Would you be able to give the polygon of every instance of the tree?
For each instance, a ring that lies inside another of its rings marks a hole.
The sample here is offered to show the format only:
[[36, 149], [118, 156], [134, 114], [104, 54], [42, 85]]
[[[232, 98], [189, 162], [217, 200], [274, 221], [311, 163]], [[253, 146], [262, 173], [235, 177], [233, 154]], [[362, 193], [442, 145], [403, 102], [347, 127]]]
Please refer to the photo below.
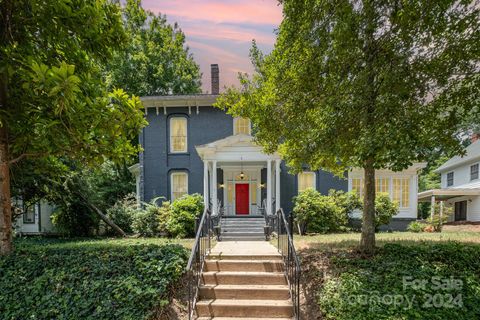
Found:
[[479, 7], [472, 1], [443, 0], [439, 1], [350, 1], [344, 0], [302, 1], [284, 0], [283, 5], [283, 18], [274, 50], [269, 56], [263, 56], [254, 45], [250, 54], [257, 73], [251, 77], [241, 75], [241, 91], [230, 88], [216, 105], [228, 109], [230, 113], [251, 118], [257, 141], [268, 152], [278, 150], [293, 170], [298, 170], [305, 162], [313, 169], [322, 168], [341, 173], [352, 167], [362, 167], [365, 172], [363, 221], [360, 248], [367, 254], [373, 253], [375, 245], [375, 170], [385, 168], [399, 171], [430, 154], [439, 147], [451, 153], [462, 153], [458, 131], [461, 122], [479, 101]]
[[123, 10], [123, 19], [125, 28], [129, 37], [128, 44], [122, 50], [115, 53], [107, 66], [108, 82], [111, 87], [121, 87], [129, 93], [141, 96], [149, 95], [192, 94], [201, 92], [201, 76], [199, 68], [185, 44], [185, 36], [176, 23], [172, 26], [168, 24], [165, 16], [155, 14], [145, 10], [141, 6], [141, 0], [128, 0]]
[[127, 40], [122, 24], [119, 5], [107, 0], [87, 1], [55, 0], [3, 0], [0, 4], [1, 23], [0, 36], [0, 48], [2, 56], [0, 67], [0, 212], [0, 253], [5, 254], [12, 250], [10, 174], [10, 167], [27, 158], [57, 157], [62, 156], [88, 164], [99, 164], [107, 157], [115, 161], [136, 153], [138, 149], [129, 142], [145, 123], [141, 109], [141, 103], [138, 97], [130, 97], [120, 89], [107, 91], [101, 71], [103, 65], [112, 55], [112, 51], [121, 47]]

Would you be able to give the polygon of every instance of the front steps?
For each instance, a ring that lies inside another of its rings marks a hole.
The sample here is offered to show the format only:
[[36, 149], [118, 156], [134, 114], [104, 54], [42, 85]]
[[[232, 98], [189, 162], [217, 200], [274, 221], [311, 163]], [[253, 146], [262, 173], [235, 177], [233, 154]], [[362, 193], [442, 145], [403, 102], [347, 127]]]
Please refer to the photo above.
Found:
[[199, 320], [259, 319], [266, 320], [270, 319], [281, 320], [292, 319], [293, 313], [293, 307], [284, 271], [284, 266], [282, 258], [275, 248], [269, 242], [247, 241], [218, 242], [206, 262], [202, 276], [202, 283], [199, 289], [199, 297], [195, 307]]
[[265, 223], [265, 219], [263, 216], [245, 217], [236, 217], [238, 216], [228, 217], [229, 216], [222, 218], [221, 225], [221, 237], [222, 241], [264, 241], [265, 239], [264, 229]]

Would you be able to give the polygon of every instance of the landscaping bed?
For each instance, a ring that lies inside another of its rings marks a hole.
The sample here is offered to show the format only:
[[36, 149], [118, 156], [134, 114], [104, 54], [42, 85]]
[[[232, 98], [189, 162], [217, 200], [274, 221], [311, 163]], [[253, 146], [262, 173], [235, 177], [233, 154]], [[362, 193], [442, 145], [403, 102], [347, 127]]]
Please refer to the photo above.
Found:
[[[312, 237], [297, 237], [296, 242], [303, 245], [300, 251], [302, 263], [302, 311], [304, 319], [333, 319], [337, 320], [374, 319], [480, 319], [480, 247], [478, 243], [479, 233], [472, 233], [471, 238], [464, 234], [444, 234], [442, 238], [437, 238], [429, 234], [415, 235], [407, 232], [400, 235], [380, 234], [380, 247], [374, 257], [365, 257], [356, 252], [354, 240], [359, 235], [329, 235], [335, 240], [326, 240], [328, 235]], [[461, 242], [448, 240], [448, 236], [466, 241]]]
[[10, 256], [0, 257], [0, 319], [138, 319], [161, 318], [166, 306], [170, 303], [173, 290], [177, 287], [185, 268], [188, 257], [188, 250], [180, 244], [159, 239], [74, 240], [40, 239], [16, 240], [16, 249]]

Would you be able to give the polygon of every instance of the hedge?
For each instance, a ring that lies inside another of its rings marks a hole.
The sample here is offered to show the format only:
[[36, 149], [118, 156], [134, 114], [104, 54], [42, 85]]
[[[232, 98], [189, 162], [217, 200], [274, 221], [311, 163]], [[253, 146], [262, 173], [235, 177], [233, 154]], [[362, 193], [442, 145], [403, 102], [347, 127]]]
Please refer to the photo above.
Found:
[[102, 241], [94, 242], [72, 242], [62, 245], [36, 244], [29, 240], [30, 245], [19, 246], [13, 254], [0, 258], [0, 319], [146, 319], [150, 317], [154, 309], [168, 303], [168, 290], [171, 284], [181, 277], [189, 255], [185, 248], [176, 244], [155, 245], [151, 244], [119, 245], [112, 243], [102, 244]]

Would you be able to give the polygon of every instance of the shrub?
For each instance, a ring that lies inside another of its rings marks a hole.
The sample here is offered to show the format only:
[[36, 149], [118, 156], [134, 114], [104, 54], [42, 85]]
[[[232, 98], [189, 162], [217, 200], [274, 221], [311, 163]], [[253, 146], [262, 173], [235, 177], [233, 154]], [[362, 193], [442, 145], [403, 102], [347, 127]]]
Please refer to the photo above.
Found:
[[159, 235], [162, 231], [161, 227], [162, 227], [161, 221], [164, 221], [166, 215], [168, 215], [169, 210], [170, 206], [170, 202], [167, 201], [163, 202], [161, 207], [157, 206], [157, 201], [159, 201], [160, 197], [152, 199], [150, 203], [145, 204], [145, 209], [136, 211], [133, 217], [132, 224], [132, 230], [136, 233], [140, 235], [149, 237]]
[[133, 233], [132, 225], [135, 215], [138, 210], [137, 200], [135, 194], [127, 194], [123, 199], [116, 202], [111, 208], [107, 209], [106, 215], [126, 233]]
[[441, 232], [444, 224], [448, 221], [449, 216], [452, 214], [454, 208], [445, 206], [443, 208], [442, 215], [440, 215], [440, 204], [435, 204], [434, 209], [434, 213], [431, 217], [430, 215], [427, 219], [427, 222], [430, 228], [429, 227], [430, 232]]
[[158, 307], [168, 304], [168, 290], [182, 275], [188, 259], [188, 251], [181, 246], [173, 244], [157, 245], [134, 244], [116, 240], [88, 241], [66, 241], [47, 239], [30, 239], [16, 242], [16, 249], [11, 255], [0, 257], [0, 282], [1, 286], [0, 305], [0, 319], [97, 319], [111, 320], [122, 319], [150, 319]]
[[203, 213], [204, 209], [203, 197], [199, 194], [194, 194], [192, 195], [185, 195], [175, 200], [172, 204], [172, 209], [165, 226], [170, 236], [178, 238], [190, 237], [194, 236], [195, 218]]
[[94, 234], [97, 229], [98, 231], [99, 222], [99, 218], [87, 207], [82, 203], [78, 201], [73, 202], [57, 204], [56, 208], [51, 216], [52, 223], [57, 231], [63, 235], [71, 237], [76, 236], [88, 236]]
[[333, 189], [329, 191], [329, 196], [332, 197], [336, 204], [342, 209], [342, 214], [346, 216], [343, 218], [347, 220], [353, 211], [358, 209], [362, 209], [362, 202], [357, 193], [352, 191], [350, 192], [346, 192], [339, 190], [335, 190]]
[[375, 204], [375, 227], [377, 231], [381, 225], [385, 225], [389, 224], [391, 220], [394, 215], [398, 214], [399, 210], [398, 208], [398, 204], [392, 201], [387, 193], [380, 193], [376, 195]]
[[294, 207], [293, 211], [295, 218], [295, 220], [299, 226], [302, 234], [306, 232], [323, 233], [336, 231], [347, 224], [348, 221], [343, 209], [337, 205], [333, 197], [324, 196], [314, 189], [306, 189], [294, 198]]
[[408, 225], [407, 229], [408, 231], [416, 233], [420, 233], [420, 232], [424, 231], [425, 225], [425, 224], [419, 221], [413, 221]]

